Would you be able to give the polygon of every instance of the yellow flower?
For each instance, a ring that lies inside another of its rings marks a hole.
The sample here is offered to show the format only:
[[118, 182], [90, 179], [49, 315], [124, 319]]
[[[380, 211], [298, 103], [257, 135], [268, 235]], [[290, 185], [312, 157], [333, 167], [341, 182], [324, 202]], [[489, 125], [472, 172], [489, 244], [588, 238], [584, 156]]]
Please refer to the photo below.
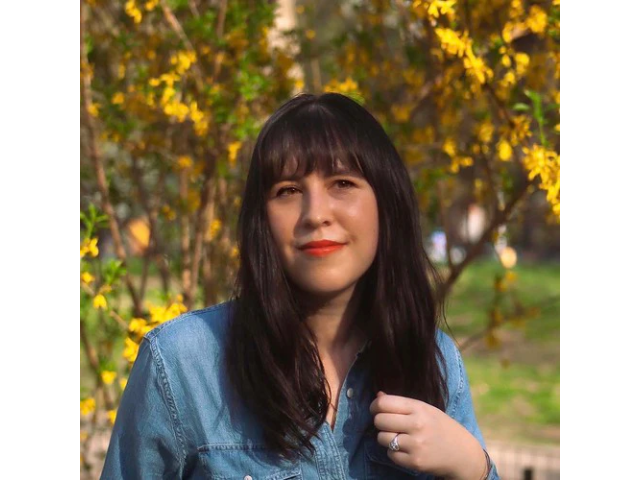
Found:
[[312, 40], [315, 38], [316, 34], [316, 32], [312, 29], [308, 29], [305, 31], [305, 35], [307, 39]]
[[111, 385], [115, 379], [117, 375], [118, 374], [114, 371], [106, 371], [106, 370], [101, 372], [101, 376], [103, 383], [107, 385]]
[[161, 306], [157, 306], [149, 305], [149, 313], [151, 318], [151, 322], [155, 324], [163, 323], [172, 319], [187, 311], [187, 307], [182, 303], [182, 297], [177, 297], [175, 301], [171, 303], [168, 307]]
[[230, 253], [230, 257], [233, 259], [237, 258], [239, 254], [239, 250], [237, 246], [233, 246]]
[[358, 93], [358, 84], [350, 76], [343, 82], [339, 82], [334, 79], [327, 84], [324, 88], [324, 92], [333, 92], [346, 94], [351, 93]]
[[96, 117], [99, 115], [99, 111], [100, 105], [92, 102], [92, 103], [89, 104], [87, 108], [88, 111], [91, 116]]
[[151, 329], [148, 325], [146, 320], [142, 318], [132, 318], [129, 324], [128, 328], [130, 332], [139, 334], [143, 335], [147, 333]]
[[88, 272], [83, 272], [81, 275], [81, 279], [82, 283], [86, 285], [90, 285], [95, 279], [95, 277]]
[[125, 10], [126, 14], [132, 18], [136, 24], [140, 23], [142, 19], [142, 13], [137, 7], [134, 0], [128, 0], [125, 5]]
[[540, 189], [547, 191], [547, 200], [551, 206], [554, 214], [559, 216], [560, 208], [560, 156], [555, 152], [538, 145], [535, 145], [530, 149], [526, 147], [522, 149], [524, 154], [523, 162], [525, 167], [529, 172], [529, 180], [538, 176], [540, 180]]
[[193, 122], [197, 124], [198, 123], [202, 122], [204, 119], [204, 113], [198, 109], [198, 107], [197, 102], [193, 101], [192, 101], [189, 106], [190, 112], [190, 117]]
[[97, 246], [98, 239], [94, 238], [88, 239], [88, 238], [83, 240], [80, 250], [80, 255], [82, 259], [88, 254], [92, 257], [97, 257], [99, 253], [99, 250]]
[[81, 400], [80, 405], [81, 414], [86, 415], [94, 411], [95, 409], [96, 403], [94, 398], [90, 397], [84, 400]]
[[509, 143], [513, 146], [515, 146], [519, 143], [526, 138], [531, 136], [530, 125], [530, 119], [523, 115], [519, 115], [512, 118], [513, 124], [502, 131], [503, 134], [508, 136]]
[[165, 315], [167, 319], [167, 321], [175, 318], [186, 311], [186, 307], [182, 303], [174, 302], [166, 309], [166, 311]]
[[193, 161], [190, 156], [184, 155], [179, 157], [178, 156], [177, 165], [177, 166], [179, 170], [183, 170], [191, 168], [193, 165]]
[[449, 13], [453, 14], [454, 12], [453, 8], [458, 0], [433, 0], [429, 1], [421, 0], [414, 0], [412, 3], [411, 8], [414, 14], [420, 18], [423, 19], [427, 17], [432, 19], [436, 19], [443, 15], [449, 14]]
[[209, 229], [209, 236], [211, 239], [215, 238], [218, 233], [221, 229], [222, 223], [219, 219], [214, 219], [211, 223]]
[[536, 5], [533, 5], [530, 10], [529, 15], [525, 22], [532, 32], [537, 33], [543, 33], [547, 25], [548, 20], [546, 12], [543, 9]]
[[470, 43], [466, 31], [461, 37], [454, 30], [443, 28], [436, 28], [435, 31], [440, 41], [442, 47], [448, 54], [460, 57], [463, 57]]
[[160, 0], [150, 0], [145, 3], [145, 8], [147, 11], [151, 11], [152, 10], [158, 5], [159, 1]]
[[101, 294], [99, 294], [94, 297], [93, 302], [93, 307], [96, 309], [101, 309], [106, 310], [107, 306], [107, 302], [105, 297]]
[[119, 105], [124, 103], [124, 94], [121, 92], [117, 92], [112, 96], [111, 103], [115, 105]]
[[530, 61], [530, 56], [525, 53], [520, 52], [515, 55], [516, 67], [516, 73], [518, 77], [522, 77], [526, 71], [529, 65]]
[[228, 145], [228, 147], [229, 161], [232, 167], [235, 166], [237, 157], [238, 150], [241, 148], [242, 144], [239, 140]]
[[477, 134], [480, 141], [486, 144], [490, 142], [493, 136], [494, 126], [491, 120], [486, 120], [479, 125]]
[[401, 122], [406, 122], [410, 119], [410, 115], [412, 110], [412, 105], [393, 105], [391, 108], [392, 113], [396, 121]]
[[511, 145], [505, 140], [501, 139], [498, 143], [497, 147], [498, 151], [498, 158], [503, 161], [507, 161], [512, 158], [513, 152]]
[[167, 105], [172, 99], [177, 91], [170, 85], [167, 85], [163, 91], [162, 96], [160, 101], [163, 106]]
[[129, 361], [130, 363], [134, 362], [138, 354], [139, 349], [139, 345], [128, 337], [125, 337], [125, 348], [123, 352], [123, 357]]
[[[189, 107], [181, 102], [176, 100], [172, 100], [164, 105], [164, 113], [168, 116], [173, 117], [177, 117], [179, 122], [184, 122], [186, 118], [189, 113]], [[165, 94], [168, 90], [170, 89], [165, 89]]]
[[294, 89], [297, 91], [302, 91], [304, 88], [305, 84], [304, 79], [299, 78], [294, 81]]
[[180, 76], [173, 72], [169, 72], [171, 73], [167, 73], [160, 75], [160, 80], [166, 83], [167, 87], [173, 87], [175, 81], [179, 80]]
[[452, 173], [458, 173], [461, 167], [468, 167], [473, 165], [473, 159], [468, 156], [455, 156], [452, 160], [451, 164], [449, 168]]
[[125, 379], [120, 379], [119, 384], [122, 391], [124, 391], [126, 386], [127, 382], [128, 379], [124, 378]]
[[466, 74], [477, 80], [480, 84], [484, 84], [489, 79], [493, 78], [493, 71], [488, 67], [487, 67], [482, 58], [476, 56], [469, 47], [464, 58], [463, 63], [466, 70]]
[[114, 409], [106, 411], [111, 425], [114, 425], [116, 418], [117, 412], [118, 411]]
[[455, 156], [457, 152], [456, 142], [453, 138], [449, 137], [445, 141], [441, 149], [451, 157]]
[[181, 75], [188, 70], [193, 63], [195, 63], [197, 57], [194, 51], [180, 51], [175, 55], [173, 55], [170, 60], [173, 65], [176, 65], [176, 72]]

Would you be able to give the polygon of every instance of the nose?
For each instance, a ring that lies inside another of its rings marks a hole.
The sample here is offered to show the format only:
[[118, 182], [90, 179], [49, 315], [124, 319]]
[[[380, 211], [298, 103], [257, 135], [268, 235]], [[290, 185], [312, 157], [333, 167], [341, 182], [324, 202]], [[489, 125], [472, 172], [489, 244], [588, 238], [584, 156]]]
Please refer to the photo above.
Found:
[[318, 183], [307, 188], [303, 195], [302, 209], [301, 214], [301, 224], [308, 228], [316, 228], [328, 225], [332, 222], [332, 210], [330, 198], [322, 184]]

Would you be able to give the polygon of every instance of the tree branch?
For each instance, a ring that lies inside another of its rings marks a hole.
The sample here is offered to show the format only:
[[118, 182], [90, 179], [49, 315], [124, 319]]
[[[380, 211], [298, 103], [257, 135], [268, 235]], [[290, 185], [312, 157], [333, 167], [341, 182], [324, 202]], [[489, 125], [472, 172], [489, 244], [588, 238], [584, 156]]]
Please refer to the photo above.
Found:
[[[82, 81], [82, 99], [84, 118], [84, 123], [88, 130], [89, 153], [96, 173], [96, 178], [101, 197], [102, 208], [108, 217], [110, 230], [114, 243], [116, 254], [126, 269], [127, 263], [127, 255], [123, 245], [120, 229], [116, 217], [115, 212], [110, 200], [103, 162], [98, 147], [96, 131], [93, 118], [89, 111], [92, 102], [91, 79], [86, 71], [89, 64], [84, 39], [84, 29], [85, 17], [81, 9], [81, 17], [80, 32], [81, 62], [84, 66], [81, 77]], [[125, 270], [124, 279], [132, 299], [135, 315], [141, 315], [141, 303], [128, 271]]]

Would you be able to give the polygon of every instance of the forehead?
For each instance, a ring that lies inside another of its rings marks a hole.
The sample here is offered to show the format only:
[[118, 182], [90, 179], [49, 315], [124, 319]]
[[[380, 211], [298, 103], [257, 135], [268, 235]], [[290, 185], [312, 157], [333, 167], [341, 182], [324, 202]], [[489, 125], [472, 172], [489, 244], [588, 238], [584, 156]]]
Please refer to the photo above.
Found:
[[297, 160], [292, 157], [284, 161], [278, 180], [293, 179], [299, 179], [313, 172], [319, 173], [325, 176], [348, 174], [360, 175], [360, 172], [339, 159], [333, 160], [329, 162], [309, 162]]

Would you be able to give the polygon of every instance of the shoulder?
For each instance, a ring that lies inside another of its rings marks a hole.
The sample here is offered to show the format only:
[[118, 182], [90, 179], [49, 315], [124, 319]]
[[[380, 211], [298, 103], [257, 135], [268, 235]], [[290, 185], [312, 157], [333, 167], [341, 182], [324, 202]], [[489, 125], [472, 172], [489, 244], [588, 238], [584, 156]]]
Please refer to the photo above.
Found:
[[447, 404], [447, 410], [454, 407], [457, 398], [465, 387], [465, 378], [463, 361], [459, 350], [454, 341], [449, 335], [438, 329], [436, 336], [437, 344], [442, 354], [443, 363], [439, 363], [445, 377], [448, 389], [449, 397]]
[[144, 337], [150, 344], [153, 351], [161, 352], [163, 357], [189, 357], [193, 355], [202, 357], [210, 354], [217, 357], [224, 345], [225, 333], [230, 322], [235, 301], [227, 301], [222, 303], [197, 310], [187, 312], [158, 326], [147, 333]]

